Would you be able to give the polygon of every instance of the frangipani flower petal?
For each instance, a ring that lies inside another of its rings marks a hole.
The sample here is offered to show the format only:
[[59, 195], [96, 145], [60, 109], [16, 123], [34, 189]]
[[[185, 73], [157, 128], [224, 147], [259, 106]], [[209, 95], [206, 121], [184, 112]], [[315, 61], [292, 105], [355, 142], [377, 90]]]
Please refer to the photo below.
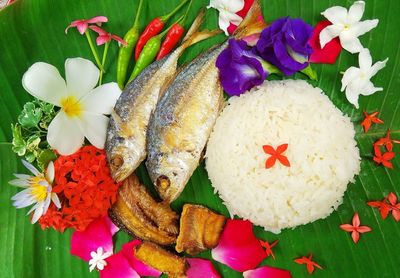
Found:
[[49, 64], [42, 62], [37, 62], [31, 66], [23, 76], [22, 80], [22, 84], [24, 88], [28, 93], [37, 98], [41, 100], [52, 104], [60, 107], [60, 99], [67, 94], [66, 83], [60, 75], [57, 69], [53, 66]]
[[90, 253], [97, 250], [99, 247], [103, 247], [104, 252], [113, 252], [113, 245], [112, 236], [116, 230], [114, 224], [112, 227], [110, 224], [111, 222], [108, 217], [104, 217], [98, 219], [94, 221], [87, 227], [85, 231], [80, 232], [76, 231], [72, 234], [71, 241], [71, 254], [77, 256], [86, 261], [90, 261], [91, 257]]
[[363, 47], [359, 39], [355, 37], [355, 35], [350, 29], [349, 31], [345, 31], [341, 32], [339, 36], [342, 47], [351, 53], [356, 53], [360, 52], [363, 48]]
[[121, 251], [130, 264], [133, 269], [141, 276], [145, 276], [158, 277], [163, 273], [145, 264], [137, 259], [136, 258], [134, 254], [134, 247], [140, 244], [142, 242], [139, 240], [134, 240], [132, 241], [127, 243], [122, 246], [122, 250]]
[[354, 24], [350, 29], [356, 36], [360, 36], [365, 34], [373, 29], [378, 26], [379, 20], [377, 19], [373, 19], [375, 20], [367, 20]]
[[227, 265], [237, 271], [241, 272], [256, 268], [266, 256], [266, 255], [258, 240], [254, 235], [252, 229], [252, 225], [249, 221], [239, 220], [233, 220], [229, 219], [226, 224], [221, 236], [218, 246], [212, 250], [212, 255], [213, 259]]
[[78, 100], [84, 96], [92, 90], [96, 85], [99, 79], [100, 72], [98, 68], [94, 64], [94, 63], [86, 59], [80, 58], [70, 58], [65, 61], [65, 66], [66, 82], [68, 90], [68, 93], [74, 95]]
[[348, 15], [348, 19], [350, 23], [355, 23], [360, 21], [364, 13], [365, 7], [365, 2], [363, 1], [356, 1], [349, 9]]
[[388, 58], [387, 57], [384, 61], [380, 61], [376, 62], [370, 69], [369, 68], [368, 75], [372, 77], [372, 76], [376, 75], [376, 73], [385, 67], [388, 60]]
[[335, 38], [339, 36], [342, 30], [340, 27], [333, 25], [329, 25], [321, 31], [319, 36], [320, 44], [321, 48], [323, 48]]
[[140, 278], [139, 274], [132, 268], [129, 262], [126, 258], [122, 252], [119, 252], [115, 254], [105, 259], [105, 260], [107, 264], [104, 268], [104, 269], [100, 271], [100, 278]]
[[343, 7], [339, 6], [335, 6], [330, 8], [329, 8], [323, 12], [321, 14], [327, 19], [334, 24], [344, 22], [347, 18], [347, 9]]
[[366, 96], [368, 96], [374, 94], [376, 92], [381, 91], [384, 89], [381, 87], [375, 87], [371, 81], [367, 81], [362, 88], [361, 90], [360, 88], [361, 95]]
[[360, 69], [359, 69], [355, 67], [349, 67], [351, 68], [347, 69], [343, 76], [342, 81], [342, 86], [341, 91], [344, 91], [347, 86], [355, 79], [357, 78], [357, 77], [360, 73]]
[[109, 118], [101, 114], [95, 114], [88, 112], [83, 112], [81, 121], [79, 121], [79, 127], [81, 131], [91, 144], [99, 149], [103, 149], [105, 143]]
[[91, 91], [91, 93], [87, 94], [81, 101], [85, 110], [89, 112], [108, 115], [111, 114], [113, 108], [114, 108], [115, 104], [121, 93], [121, 91], [116, 82], [104, 84], [98, 87]]
[[372, 58], [369, 50], [367, 49], [365, 49], [359, 53], [358, 60], [360, 68], [360, 70], [364, 71], [368, 71], [372, 66]]
[[61, 155], [68, 155], [73, 153], [79, 149], [83, 145], [84, 141], [84, 135], [79, 127], [79, 123], [76, 118], [71, 118], [66, 115], [63, 111], [60, 111], [55, 117], [50, 124], [48, 128], [47, 140], [52, 148], [56, 149]]
[[187, 258], [187, 261], [189, 265], [189, 267], [186, 273], [187, 277], [190, 278], [197, 278], [201, 277], [214, 278], [220, 278], [220, 276], [214, 267], [212, 263], [208, 260], [197, 258]]
[[279, 278], [291, 278], [291, 275], [289, 271], [277, 268], [275, 268], [267, 266], [263, 266], [256, 269], [246, 271], [243, 273], [243, 277], [246, 278], [264, 278], [268, 277]]

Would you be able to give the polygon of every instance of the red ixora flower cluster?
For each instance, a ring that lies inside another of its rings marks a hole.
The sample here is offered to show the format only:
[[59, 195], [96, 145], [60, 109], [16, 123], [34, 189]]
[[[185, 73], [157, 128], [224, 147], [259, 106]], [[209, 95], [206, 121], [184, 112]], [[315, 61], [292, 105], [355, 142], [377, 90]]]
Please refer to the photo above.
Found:
[[120, 184], [114, 182], [110, 175], [110, 171], [106, 162], [106, 158], [104, 150], [100, 150], [92, 146], [84, 146], [80, 150], [73, 154], [68, 156], [61, 156], [54, 162], [55, 172], [55, 177], [53, 191], [58, 194], [62, 205], [62, 209], [58, 209], [52, 204], [47, 212], [38, 220], [43, 229], [51, 227], [58, 231], [62, 232], [67, 228], [73, 228], [78, 231], [82, 231], [95, 219], [106, 216], [108, 210], [116, 200], [118, 188]]
[[370, 206], [379, 209], [382, 219], [386, 219], [390, 211], [391, 213], [392, 211], [392, 215], [396, 221], [396, 222], [400, 222], [400, 201], [398, 204], [397, 200], [397, 196], [392, 192], [391, 192], [381, 201], [371, 201], [367, 203]]
[[[391, 161], [395, 156], [395, 154], [393, 151], [393, 146], [396, 142], [396, 144], [400, 144], [400, 141], [391, 139], [390, 134], [390, 130], [388, 130], [386, 136], [379, 139], [373, 144], [374, 150], [374, 155], [373, 159], [378, 165], [381, 164], [385, 167], [391, 169], [393, 169], [393, 165]], [[384, 151], [382, 154], [382, 149], [384, 149]]]

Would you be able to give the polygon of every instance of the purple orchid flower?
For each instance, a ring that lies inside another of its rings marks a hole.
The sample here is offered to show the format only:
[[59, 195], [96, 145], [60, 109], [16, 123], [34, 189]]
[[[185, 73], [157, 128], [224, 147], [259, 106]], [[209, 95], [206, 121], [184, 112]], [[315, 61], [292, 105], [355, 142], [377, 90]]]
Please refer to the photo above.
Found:
[[275, 66], [285, 74], [286, 76], [291, 75], [306, 68], [309, 64], [308, 60], [312, 52], [312, 48], [307, 44], [312, 35], [313, 27], [304, 22], [302, 19], [293, 19], [288, 17], [277, 20], [271, 25], [262, 31], [260, 38], [256, 46], [258, 54], [265, 60]]
[[264, 69], [261, 57], [257, 56], [247, 44], [245, 41], [230, 39], [228, 47], [224, 50], [221, 53], [217, 58], [216, 65], [219, 69], [220, 73], [220, 81], [225, 91], [231, 96], [240, 94], [254, 87], [263, 83], [269, 73]]

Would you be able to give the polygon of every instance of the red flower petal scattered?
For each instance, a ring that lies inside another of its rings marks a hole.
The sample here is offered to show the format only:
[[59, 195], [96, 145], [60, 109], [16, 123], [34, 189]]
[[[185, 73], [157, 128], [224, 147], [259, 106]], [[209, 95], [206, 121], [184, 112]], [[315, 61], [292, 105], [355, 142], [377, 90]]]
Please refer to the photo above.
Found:
[[315, 27], [312, 35], [308, 43], [312, 47], [313, 51], [310, 57], [309, 61], [312, 63], [319, 63], [334, 64], [342, 49], [339, 38], [336, 38], [331, 41], [322, 49], [321, 48], [320, 41], [319, 37], [322, 30], [332, 24], [327, 19], [318, 23]]
[[89, 24], [98, 24], [100, 25], [102, 23], [108, 22], [108, 18], [104, 16], [97, 16], [87, 20], [83, 19], [73, 21], [70, 25], [66, 28], [65, 33], [67, 33], [69, 28], [76, 27], [81, 35], [83, 35], [86, 31], [89, 26]]
[[278, 146], [276, 150], [271, 146], [269, 145], [264, 145], [263, 148], [264, 152], [272, 156], [266, 160], [265, 166], [266, 170], [274, 166], [277, 160], [283, 165], [287, 167], [290, 167], [290, 163], [287, 157], [282, 154], [282, 153], [286, 151], [288, 147], [288, 144], [283, 144], [279, 146]]
[[243, 274], [244, 278], [264, 278], [268, 277], [275, 278], [291, 278], [291, 275], [289, 271], [277, 268], [275, 268], [267, 266], [263, 266], [256, 269], [252, 270], [245, 271]]
[[373, 159], [378, 165], [382, 164], [385, 167], [391, 169], [393, 169], [393, 164], [389, 161], [391, 160], [395, 157], [395, 153], [390, 151], [386, 152], [382, 154], [381, 150], [379, 145], [374, 145], [374, 151], [375, 155], [374, 155]]
[[[252, 5], [254, 1], [255, 0], [244, 0], [244, 4], [243, 9], [236, 13], [238, 15], [243, 18], [246, 16]], [[228, 33], [231, 34], [236, 30], [237, 26], [231, 23], [227, 30], [228, 30]]]
[[383, 146], [385, 147], [387, 151], [391, 152], [393, 149], [393, 143], [400, 144], [400, 141], [391, 139], [390, 136], [390, 129], [389, 129], [386, 136], [381, 138], [374, 143], [374, 146]]
[[378, 124], [382, 124], [384, 123], [381, 119], [377, 118], [377, 116], [379, 113], [380, 112], [375, 112], [371, 114], [366, 113], [365, 111], [363, 112], [365, 117], [361, 124], [361, 125], [363, 128], [365, 133], [367, 133], [370, 128], [372, 124], [373, 123]]
[[372, 230], [370, 227], [366, 226], [360, 226], [360, 221], [358, 213], [355, 213], [352, 220], [352, 225], [348, 224], [344, 224], [340, 225], [340, 228], [345, 231], [347, 232], [351, 232], [352, 240], [353, 238], [354, 243], [356, 243], [359, 241], [360, 235], [360, 234], [364, 233], [369, 232]]
[[212, 258], [217, 261], [227, 265], [233, 269], [240, 272], [253, 269], [259, 265], [266, 255], [258, 240], [254, 235], [251, 222], [242, 220], [236, 220], [228, 219], [221, 236], [218, 246], [212, 250]]
[[115, 254], [105, 259], [105, 260], [107, 264], [104, 268], [104, 269], [100, 271], [100, 278], [140, 278], [140, 275], [133, 269], [123, 253], [119, 252]]
[[392, 192], [391, 192], [381, 201], [373, 201], [367, 202], [368, 205], [375, 208], [378, 208], [380, 212], [382, 219], [386, 219], [390, 212], [392, 212], [392, 215], [397, 222], [400, 221], [400, 201], [398, 204], [397, 201], [397, 196]]
[[208, 278], [220, 278], [220, 276], [214, 267], [212, 263], [208, 260], [197, 258], [187, 258], [186, 261], [188, 262], [189, 266], [188, 270], [186, 272], [187, 278], [197, 278], [201, 277]]
[[129, 45], [127, 43], [127, 42], [118, 36], [107, 32], [98, 26], [92, 25], [93, 26], [89, 26], [89, 28], [96, 32], [98, 35], [96, 42], [97, 45], [101, 45], [106, 43], [112, 40], [114, 40], [120, 43], [125, 46]]
[[294, 261], [299, 264], [306, 264], [306, 266], [308, 273], [312, 274], [314, 272], [315, 268], [315, 267], [321, 269], [321, 270], [323, 269], [320, 265], [313, 261], [312, 260], [312, 254], [311, 254], [307, 257], [303, 256], [303, 257], [295, 259]]
[[274, 254], [272, 250], [272, 249], [279, 241], [277, 240], [270, 244], [266, 241], [259, 240], [259, 241], [261, 245], [265, 250], [265, 254], [266, 252], [267, 257], [272, 256], [274, 260], [275, 258]]
[[100, 150], [92, 146], [84, 146], [80, 150], [73, 154], [68, 156], [61, 156], [54, 162], [55, 172], [55, 177], [53, 190], [58, 196], [62, 204], [62, 208], [58, 209], [52, 204], [46, 214], [42, 216], [39, 220], [42, 229], [51, 227], [58, 231], [62, 232], [67, 228], [74, 228], [75, 230], [82, 231], [94, 220], [107, 215], [108, 210], [116, 200], [118, 189], [121, 183], [115, 183], [111, 177], [109, 168], [106, 162], [106, 158], [104, 150]]

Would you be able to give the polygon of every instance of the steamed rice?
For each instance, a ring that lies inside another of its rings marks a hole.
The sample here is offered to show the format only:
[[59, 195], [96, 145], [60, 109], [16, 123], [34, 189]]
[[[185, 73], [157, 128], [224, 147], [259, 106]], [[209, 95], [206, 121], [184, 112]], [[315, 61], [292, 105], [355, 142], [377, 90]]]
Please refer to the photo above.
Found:
[[[326, 217], [342, 203], [342, 199], [348, 185], [360, 171], [360, 155], [354, 138], [355, 132], [354, 127], [349, 118], [340, 111], [319, 88], [314, 88], [306, 82], [290, 80], [267, 82], [250, 92], [239, 97], [232, 97], [217, 121], [208, 144], [206, 156], [206, 167], [213, 186], [220, 195], [231, 214], [247, 219], [271, 232], [279, 233], [281, 229], [294, 227]], [[291, 167], [282, 166], [279, 161], [270, 169], [265, 169], [265, 161], [270, 156], [263, 151], [262, 145], [270, 145], [275, 147], [288, 142], [289, 146], [285, 154], [291, 163]]]

